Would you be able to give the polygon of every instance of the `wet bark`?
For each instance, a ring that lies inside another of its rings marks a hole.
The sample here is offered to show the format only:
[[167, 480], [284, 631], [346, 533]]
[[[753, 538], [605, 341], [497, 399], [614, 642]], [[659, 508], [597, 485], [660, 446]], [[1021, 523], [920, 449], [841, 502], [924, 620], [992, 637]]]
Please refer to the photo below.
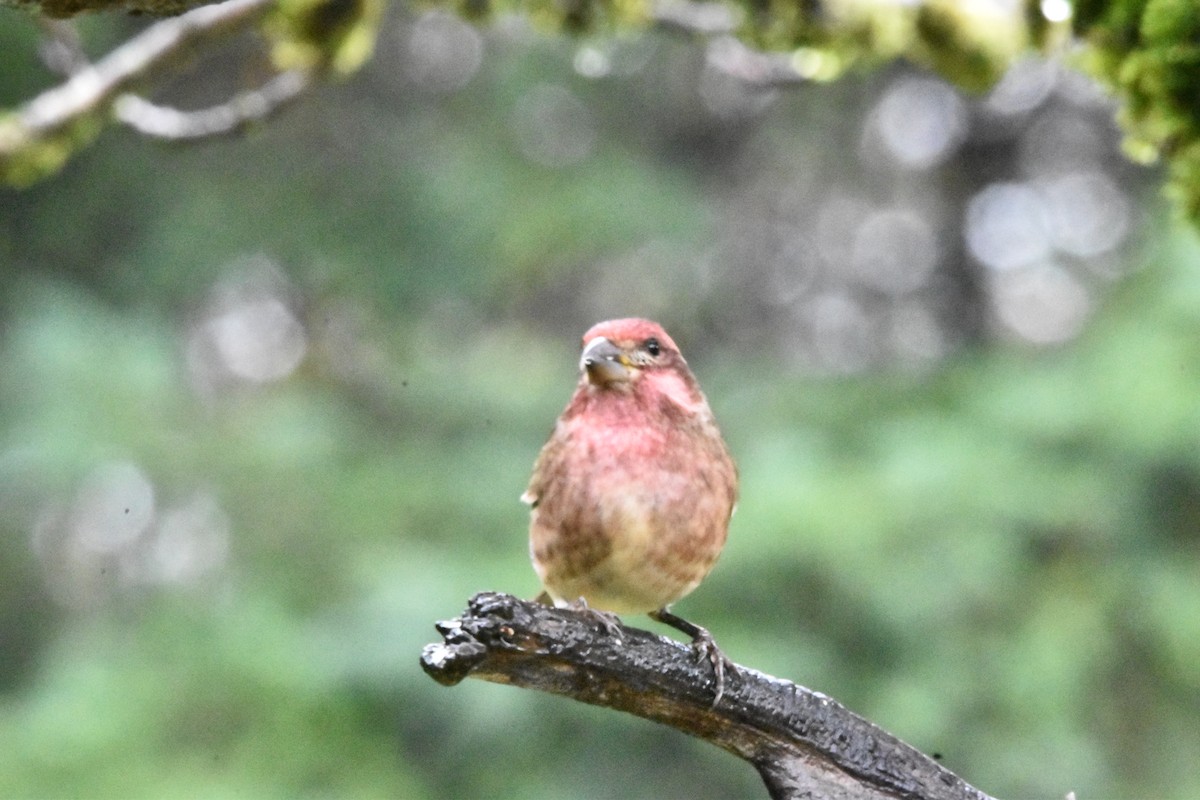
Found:
[[471, 599], [462, 617], [436, 624], [445, 639], [425, 646], [420, 662], [427, 673], [443, 685], [454, 685], [469, 677], [543, 691], [645, 717], [708, 741], [754, 764], [773, 798], [907, 798], [927, 800], [992, 800], [932, 759], [822, 694], [741, 666], [726, 681], [724, 696], [714, 708], [712, 664], [696, 658], [691, 647], [645, 631], [624, 627], [615, 636], [610, 623], [584, 611], [553, 608], [502, 594], [482, 592]]

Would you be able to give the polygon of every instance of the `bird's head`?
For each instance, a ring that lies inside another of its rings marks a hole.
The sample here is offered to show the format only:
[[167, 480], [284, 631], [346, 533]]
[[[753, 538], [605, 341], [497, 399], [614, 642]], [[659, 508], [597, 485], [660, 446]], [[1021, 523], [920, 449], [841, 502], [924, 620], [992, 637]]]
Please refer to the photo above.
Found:
[[675, 343], [658, 323], [639, 318], [627, 318], [598, 323], [584, 334], [580, 368], [588, 383], [596, 387], [615, 388], [632, 385], [644, 372], [667, 369], [677, 372], [681, 367], [686, 370], [686, 365]]

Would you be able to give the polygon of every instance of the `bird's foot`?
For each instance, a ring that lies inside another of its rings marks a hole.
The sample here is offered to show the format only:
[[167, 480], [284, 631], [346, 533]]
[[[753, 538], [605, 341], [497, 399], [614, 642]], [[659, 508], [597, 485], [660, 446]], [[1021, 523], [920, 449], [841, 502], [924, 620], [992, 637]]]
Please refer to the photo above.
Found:
[[726, 674], [732, 676], [737, 674], [737, 667], [720, 649], [709, 631], [674, 614], [665, 608], [648, 613], [652, 619], [675, 628], [691, 636], [693, 649], [700, 664], [707, 660], [712, 666], [714, 675], [714, 698], [711, 706], [715, 708], [724, 696]]
[[693, 639], [692, 646], [696, 653], [697, 661], [701, 663], [705, 661], [711, 663], [714, 673], [714, 697], [712, 703], [713, 709], [717, 706], [723, 697], [726, 683], [726, 676], [732, 676], [737, 674], [737, 668], [733, 661], [728, 658], [718, 646], [711, 634], [705, 629], [701, 628], [699, 634]]
[[585, 598], [581, 596], [569, 604], [572, 609], [582, 612], [596, 620], [608, 634], [618, 639], [622, 638], [620, 618], [614, 613], [593, 608], [588, 605]]

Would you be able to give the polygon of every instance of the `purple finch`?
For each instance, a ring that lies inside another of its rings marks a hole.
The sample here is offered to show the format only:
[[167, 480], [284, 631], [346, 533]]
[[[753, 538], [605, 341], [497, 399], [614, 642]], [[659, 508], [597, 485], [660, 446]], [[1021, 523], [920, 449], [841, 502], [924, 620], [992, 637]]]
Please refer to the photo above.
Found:
[[695, 589], [715, 564], [722, 549], [737, 496], [737, 473], [704, 395], [673, 340], [656, 322], [633, 318], [598, 323], [584, 335], [578, 386], [537, 460], [529, 486], [522, 499], [532, 507], [530, 533], [532, 563], [550, 599], [558, 605], [580, 605], [604, 613], [645, 613], [692, 636], [697, 651], [712, 662], [716, 679], [716, 704], [723, 691], [724, 670], [729, 664], [707, 631], [670, 613], [669, 606]]

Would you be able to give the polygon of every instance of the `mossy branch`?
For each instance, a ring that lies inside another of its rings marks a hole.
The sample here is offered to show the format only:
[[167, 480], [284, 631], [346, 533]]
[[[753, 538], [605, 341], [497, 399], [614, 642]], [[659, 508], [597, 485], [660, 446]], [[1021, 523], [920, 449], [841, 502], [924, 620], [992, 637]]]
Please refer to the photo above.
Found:
[[[1025, 8], [1001, 8], [993, 4], [938, 0], [909, 3], [864, 3], [853, 0], [568, 0], [419, 0], [425, 6], [445, 6], [476, 21], [501, 13], [520, 13], [548, 32], [624, 33], [657, 25], [707, 39], [720, 50], [714, 63], [731, 63], [730, 74], [771, 84], [834, 79], [850, 69], [869, 69], [900, 59], [929, 67], [962, 89], [986, 89], [1017, 60], [1032, 53], [1061, 54], [1109, 87], [1120, 102], [1128, 155], [1139, 162], [1165, 161], [1171, 174], [1167, 189], [1178, 209], [1195, 224], [1200, 224], [1200, 105], [1195, 98], [1200, 79], [1200, 19], [1191, 0], [1092, 0], [1055, 4], [1026, 0]], [[384, 0], [248, 0], [273, 8], [262, 28], [280, 71], [329, 68], [342, 73], [354, 71], [371, 53]], [[109, 121], [79, 105], [73, 115], [61, 114], [56, 136], [32, 136], [25, 118], [32, 109], [83, 85], [74, 79], [10, 113], [0, 113], [0, 181], [20, 185], [51, 174]], [[121, 10], [160, 15], [192, 14], [237, 4], [243, 0], [208, 5], [205, 0], [0, 0], [1, 4], [59, 17], [85, 12]], [[256, 94], [229, 104], [235, 107], [258, 105], [260, 98]], [[92, 106], [111, 99], [111, 92], [99, 92], [87, 99]], [[148, 65], [131, 78], [148, 79], [157, 68]], [[256, 20], [243, 19], [242, 28], [258, 24]]]

